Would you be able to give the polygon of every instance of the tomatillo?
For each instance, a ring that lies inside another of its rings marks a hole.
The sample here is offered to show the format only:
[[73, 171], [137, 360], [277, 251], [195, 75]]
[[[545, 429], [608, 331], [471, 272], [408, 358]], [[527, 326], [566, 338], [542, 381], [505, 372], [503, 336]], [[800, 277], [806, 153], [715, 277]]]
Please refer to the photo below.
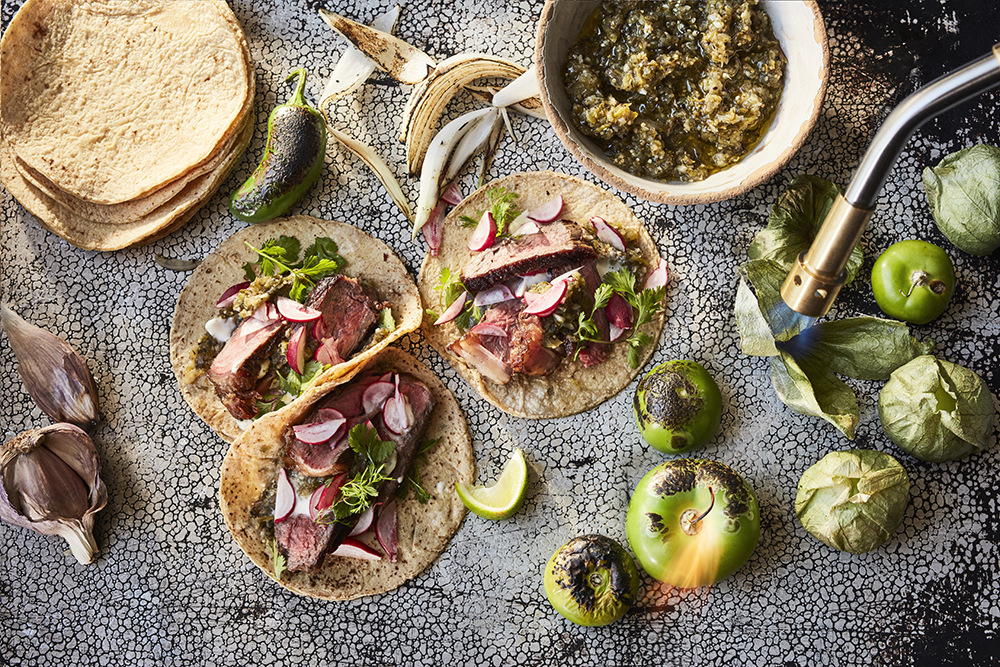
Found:
[[941, 315], [947, 307], [955, 287], [955, 276], [953, 264], [946, 252], [936, 245], [920, 240], [904, 240], [891, 245], [877, 258], [872, 271], [872, 288], [875, 300], [881, 310], [888, 316], [914, 324], [926, 324]]
[[692, 588], [714, 584], [731, 575], [747, 561], [757, 546], [760, 533], [760, 514], [758, 502], [752, 488], [731, 468], [717, 461], [681, 458], [664, 462], [647, 473], [638, 484], [629, 502], [626, 520], [626, 532], [630, 546], [641, 566], [653, 578], [678, 588]]
[[668, 454], [682, 453], [706, 444], [718, 431], [722, 414], [722, 397], [718, 385], [704, 367], [693, 361], [673, 360], [657, 365], [639, 382], [633, 402], [635, 418], [644, 440], [655, 449]]
[[544, 586], [547, 598], [558, 613], [576, 624], [587, 626], [600, 626], [610, 624], [623, 616], [635, 601], [638, 593], [640, 575], [632, 558], [622, 546], [610, 538], [600, 535], [584, 535], [572, 539], [556, 551], [547, 564], [544, 575]]

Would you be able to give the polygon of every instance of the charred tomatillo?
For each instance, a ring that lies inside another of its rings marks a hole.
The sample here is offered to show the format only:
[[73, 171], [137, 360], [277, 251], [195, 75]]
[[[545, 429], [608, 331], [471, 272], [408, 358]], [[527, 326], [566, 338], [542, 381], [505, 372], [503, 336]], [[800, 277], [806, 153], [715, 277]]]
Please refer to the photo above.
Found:
[[919, 240], [904, 240], [891, 245], [877, 258], [872, 271], [872, 289], [878, 307], [888, 316], [914, 324], [926, 324], [941, 315], [947, 307], [955, 287], [955, 275], [952, 261], [943, 249], [933, 244]]
[[715, 435], [719, 428], [722, 412], [722, 397], [718, 385], [704, 367], [694, 361], [674, 360], [660, 364], [652, 369], [638, 384], [633, 403], [635, 417], [644, 440], [659, 451], [670, 454], [682, 453], [703, 445]]
[[658, 465], [642, 478], [632, 496], [627, 510], [626, 532], [630, 546], [641, 566], [655, 579], [678, 588], [692, 588], [714, 584], [731, 575], [747, 561], [758, 543], [760, 531], [760, 516], [758, 502], [753, 491], [740, 475], [726, 465], [711, 460], [675, 459]]
[[609, 624], [622, 617], [636, 600], [640, 575], [632, 558], [622, 546], [610, 538], [599, 535], [584, 535], [570, 540], [553, 554], [545, 569], [544, 586], [548, 600], [561, 615], [575, 623], [586, 626], [600, 626]]

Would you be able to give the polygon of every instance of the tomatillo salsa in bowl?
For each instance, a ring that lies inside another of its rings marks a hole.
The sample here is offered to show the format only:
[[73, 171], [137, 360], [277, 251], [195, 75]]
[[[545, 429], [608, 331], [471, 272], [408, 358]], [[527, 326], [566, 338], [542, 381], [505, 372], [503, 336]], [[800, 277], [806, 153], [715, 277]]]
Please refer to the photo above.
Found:
[[607, 183], [648, 200], [672, 204], [696, 204], [724, 200], [747, 191], [772, 177], [804, 143], [819, 113], [828, 77], [829, 53], [821, 13], [813, 0], [778, 1], [728, 0], [712, 3], [696, 0], [661, 0], [639, 3], [570, 2], [547, 0], [540, 19], [536, 44], [537, 75], [544, 109], [560, 140], [583, 165]]

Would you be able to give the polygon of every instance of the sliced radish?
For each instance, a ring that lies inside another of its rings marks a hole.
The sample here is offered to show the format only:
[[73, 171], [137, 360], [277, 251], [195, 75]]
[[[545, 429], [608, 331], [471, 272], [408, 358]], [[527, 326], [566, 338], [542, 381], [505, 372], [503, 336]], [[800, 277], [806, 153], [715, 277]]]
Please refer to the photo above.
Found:
[[294, 322], [308, 322], [316, 320], [322, 316], [321, 311], [306, 306], [292, 299], [282, 296], [278, 296], [276, 300], [276, 308], [280, 315], [285, 319]]
[[559, 282], [568, 282], [572, 278], [579, 275], [580, 267], [577, 267], [558, 276], [552, 279], [550, 282], [553, 285]]
[[343, 542], [337, 549], [331, 555], [364, 560], [381, 560], [381, 555], [376, 551], [362, 542], [354, 538], [348, 537]]
[[624, 239], [619, 232], [602, 218], [594, 215], [590, 220], [594, 226], [597, 237], [602, 241], [623, 252], [625, 251], [625, 246]]
[[369, 414], [381, 410], [386, 400], [394, 394], [395, 389], [391, 382], [381, 381], [377, 381], [367, 387], [363, 393], [362, 398], [363, 407], [365, 414]]
[[488, 323], [479, 323], [470, 330], [472, 334], [492, 336], [507, 338], [509, 335], [507, 331], [496, 325]]
[[394, 395], [386, 400], [382, 410], [383, 421], [386, 427], [392, 432], [396, 434], [400, 434], [406, 431], [413, 423], [413, 414], [409, 402], [406, 398], [399, 390], [399, 376], [397, 375]]
[[649, 275], [646, 280], [643, 289], [651, 289], [665, 286], [669, 280], [669, 274], [666, 259], [661, 258], [658, 264]]
[[521, 312], [528, 315], [536, 315], [540, 317], [545, 317], [551, 315], [562, 302], [566, 294], [568, 288], [566, 280], [554, 284], [544, 293], [529, 303], [529, 305]]
[[296, 502], [296, 492], [288, 476], [286, 469], [282, 468], [278, 476], [275, 501], [274, 518], [275, 523], [279, 523], [285, 520], [294, 510]]
[[544, 223], [551, 222], [557, 219], [562, 212], [564, 203], [561, 195], [557, 195], [556, 197], [542, 205], [534, 209], [527, 214], [529, 218], [537, 222]]
[[397, 553], [397, 517], [395, 500], [393, 500], [383, 507], [379, 514], [378, 520], [376, 524], [376, 536], [380, 544], [385, 551], [388, 558], [389, 562], [395, 562]]
[[225, 308], [231, 306], [234, 302], [237, 294], [242, 290], [250, 286], [250, 282], [243, 282], [232, 286], [223, 292], [216, 304], [216, 308]]
[[312, 335], [314, 340], [321, 341], [327, 337], [327, 329], [323, 318], [319, 318], [314, 323], [312, 329]]
[[447, 187], [440, 197], [440, 200], [453, 206], [458, 205], [464, 198], [461, 191], [461, 188], [457, 181], [453, 180]]
[[548, 281], [551, 275], [546, 272], [541, 272], [535, 274], [520, 276], [520, 282], [514, 290], [515, 297], [524, 297], [528, 289], [537, 284]]
[[343, 419], [344, 415], [338, 410], [334, 408], [325, 407], [319, 409], [316, 414], [317, 418], [317, 421], [327, 421], [339, 419]]
[[428, 220], [420, 230], [423, 235], [431, 256], [437, 256], [441, 243], [443, 231], [445, 215], [445, 207], [440, 203], [432, 209], [429, 215]]
[[523, 299], [528, 306], [529, 306], [539, 299], [541, 298], [542, 294], [534, 292], [525, 292], [523, 295]]
[[540, 228], [536, 222], [532, 220], [528, 220], [527, 222], [519, 226], [515, 234], [513, 231], [511, 235], [522, 236], [540, 233]]
[[346, 420], [342, 418], [302, 425], [297, 425], [293, 427], [296, 439], [307, 444], [322, 444], [335, 437], [345, 428]]
[[493, 287], [477, 292], [472, 303], [477, 307], [487, 306], [517, 298], [505, 284], [501, 283]]
[[334, 338], [329, 338], [324, 341], [316, 351], [314, 359], [325, 365], [334, 366], [344, 362], [337, 349], [338, 340]]
[[309, 515], [314, 523], [321, 515], [332, 506], [335, 501], [340, 488], [346, 480], [347, 476], [346, 473], [336, 476], [328, 482], [318, 487], [311, 495], [309, 499]]
[[625, 330], [618, 327], [611, 323], [609, 323], [609, 340], [612, 342], [616, 341], [623, 334]]
[[467, 245], [469, 249], [474, 252], [482, 251], [492, 246], [495, 241], [497, 233], [497, 226], [492, 214], [488, 210], [483, 214], [478, 224], [473, 233], [470, 237]]
[[299, 374], [303, 373], [305, 365], [306, 337], [306, 331], [305, 327], [301, 326], [295, 329], [289, 339], [286, 354], [287, 361], [292, 370]]
[[518, 236], [522, 235], [521, 229], [525, 225], [532, 222], [528, 216], [527, 212], [522, 212], [508, 223], [506, 232], [513, 236]]
[[454, 300], [444, 312], [434, 323], [435, 326], [450, 322], [457, 318], [461, 313], [469, 296], [469, 292], [462, 292], [462, 294]]
[[605, 313], [609, 323], [610, 324], [622, 330], [628, 329], [632, 326], [633, 320], [633, 312], [632, 308], [624, 298], [616, 292], [610, 298], [605, 308]]
[[373, 522], [376, 506], [372, 505], [367, 508], [359, 517], [353, 528], [349, 534], [349, 537], [354, 537], [367, 531], [371, 526]]
[[275, 304], [269, 301], [261, 305], [254, 314], [255, 318], [261, 319], [267, 322], [271, 322], [280, 319], [280, 315]]

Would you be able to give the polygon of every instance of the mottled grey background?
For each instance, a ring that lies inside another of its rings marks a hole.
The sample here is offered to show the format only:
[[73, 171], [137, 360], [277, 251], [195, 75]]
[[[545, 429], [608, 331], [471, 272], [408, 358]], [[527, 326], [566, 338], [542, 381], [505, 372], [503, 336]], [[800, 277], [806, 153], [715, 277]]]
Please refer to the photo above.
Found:
[[[843, 185], [886, 112], [921, 84], [988, 51], [999, 36], [1000, 10], [991, 2], [931, 0], [821, 3], [830, 39], [832, 72], [822, 115], [808, 143], [776, 178], [742, 197], [708, 206], [672, 207], [621, 196], [648, 225], [673, 271], [667, 326], [653, 362], [684, 357], [701, 361], [717, 377], [726, 399], [722, 433], [698, 455], [723, 461], [739, 470], [758, 491], [764, 519], [760, 546], [739, 573], [710, 590], [669, 594], [644, 577], [641, 603], [619, 623], [598, 630], [576, 627], [555, 614], [544, 598], [541, 572], [552, 551], [574, 535], [597, 531], [623, 541], [627, 498], [639, 478], [664, 457], [644, 446], [630, 420], [631, 387], [599, 408], [571, 418], [532, 422], [507, 416], [480, 401], [416, 335], [403, 344], [441, 373], [468, 415], [481, 480], [494, 477], [514, 446], [523, 447], [531, 463], [530, 489], [525, 507], [513, 520], [490, 523], [470, 514], [443, 554], [422, 576], [386, 595], [340, 604], [297, 597], [269, 581], [238, 549], [226, 531], [217, 504], [218, 469], [226, 447], [183, 403], [168, 362], [168, 336], [173, 307], [187, 276], [158, 267], [153, 255], [199, 259], [242, 225], [226, 212], [225, 198], [251, 170], [261, 152], [266, 114], [291, 91], [281, 81], [294, 66], [308, 66], [310, 97], [318, 96], [343, 44], [315, 15], [320, 5], [368, 23], [388, 2], [233, 1], [249, 37], [258, 79], [257, 135], [241, 165], [206, 207], [185, 228], [147, 247], [112, 253], [82, 252], [41, 229], [6, 192], [2, 210], [2, 297], [28, 320], [64, 336], [88, 358], [99, 388], [105, 422], [96, 437], [110, 498], [95, 527], [101, 553], [95, 565], [79, 566], [59, 540], [0, 524], [0, 665], [551, 665], [990, 665], [997, 653], [1000, 612], [997, 446], [962, 463], [924, 464], [899, 452], [881, 433], [875, 412], [880, 383], [853, 381], [863, 413], [853, 443], [824, 422], [795, 414], [780, 404], [769, 384], [766, 360], [741, 355], [732, 316], [736, 268], [780, 191], [797, 174], [810, 171]], [[919, 179], [920, 169], [951, 151], [980, 142], [1000, 143], [994, 92], [936, 119], [916, 134], [892, 172], [865, 239], [866, 268], [889, 242], [914, 236], [944, 245], [955, 262], [960, 284], [946, 315], [914, 333], [938, 341], [938, 355], [973, 368], [1000, 394], [1000, 269], [997, 258], [967, 256], [946, 243], [929, 216]], [[794, 489], [801, 472], [829, 451], [850, 447], [876, 448], [897, 456], [913, 478], [911, 501], [899, 533], [875, 553], [858, 556], [832, 551], [805, 533], [793, 516]], [[440, 59], [462, 51], [482, 51], [529, 65], [541, 2], [440, 1], [404, 3], [398, 34]], [[333, 144], [323, 179], [297, 211], [352, 223], [388, 241], [416, 273], [424, 248], [410, 243], [407, 225], [362, 163]], [[403, 147], [394, 137], [409, 90], [378, 74], [353, 97], [337, 104], [337, 127], [379, 148], [414, 201], [417, 184], [402, 173]], [[541, 119], [515, 118], [519, 141], [504, 140], [491, 176], [546, 168], [587, 177]], [[6, 338], [0, 341], [0, 437], [48, 423], [23, 392]], [[846, 289], [831, 317], [878, 313], [865, 279]], [[4, 27], [19, 4], [3, 0]]]

